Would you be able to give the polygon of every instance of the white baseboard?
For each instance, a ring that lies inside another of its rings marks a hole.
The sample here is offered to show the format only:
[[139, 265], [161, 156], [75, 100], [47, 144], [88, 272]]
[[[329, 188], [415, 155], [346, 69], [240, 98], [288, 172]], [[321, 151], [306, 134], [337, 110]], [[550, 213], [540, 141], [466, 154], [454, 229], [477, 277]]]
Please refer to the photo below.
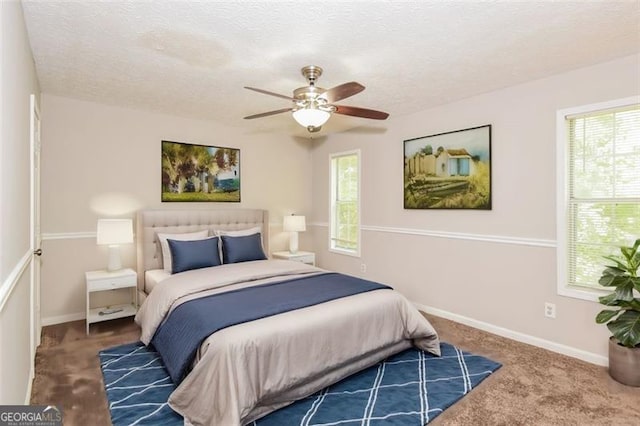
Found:
[[[414, 302], [413, 304], [420, 310], [430, 314], [450, 320], [520, 342], [528, 344], [585, 361], [594, 364], [602, 366], [608, 366], [608, 357], [596, 354], [572, 347], [533, 336], [460, 315]], [[72, 314], [43, 318], [42, 325], [44, 326], [85, 319], [85, 312], [81, 312]]]
[[72, 321], [83, 320], [86, 316], [86, 312], [81, 312], [77, 313], [69, 314], [64, 315], [42, 318], [41, 322], [42, 326], [45, 326], [58, 324]]
[[604, 356], [596, 354], [562, 344], [539, 338], [484, 322], [436, 308], [431, 307], [414, 302], [414, 305], [420, 310], [426, 313], [447, 319], [494, 334], [520, 342], [528, 344], [585, 361], [594, 364], [602, 366], [608, 366], [608, 358]]

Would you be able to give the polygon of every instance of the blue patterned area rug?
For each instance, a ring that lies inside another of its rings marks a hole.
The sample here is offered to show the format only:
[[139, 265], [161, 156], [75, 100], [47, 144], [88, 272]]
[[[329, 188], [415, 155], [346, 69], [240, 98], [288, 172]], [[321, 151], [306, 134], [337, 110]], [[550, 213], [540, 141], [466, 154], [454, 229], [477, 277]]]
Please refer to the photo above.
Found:
[[[413, 348], [391, 357], [380, 363], [252, 423], [256, 426], [317, 425], [403, 425], [420, 426], [426, 424], [465, 395], [502, 365], [480, 356], [464, 352], [447, 343], [441, 343], [442, 357], [436, 357]], [[99, 354], [113, 426], [136, 425], [182, 425], [184, 420], [167, 405], [168, 397], [175, 388], [157, 353], [137, 342], [108, 349]]]

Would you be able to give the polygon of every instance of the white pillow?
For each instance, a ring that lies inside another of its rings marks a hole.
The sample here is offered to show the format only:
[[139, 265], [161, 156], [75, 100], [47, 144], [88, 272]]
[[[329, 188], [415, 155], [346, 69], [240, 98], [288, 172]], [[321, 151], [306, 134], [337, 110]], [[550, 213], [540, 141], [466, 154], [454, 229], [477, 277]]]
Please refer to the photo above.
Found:
[[220, 236], [224, 235], [229, 236], [247, 236], [259, 233], [263, 232], [262, 231], [262, 229], [259, 225], [258, 227], [248, 228], [248, 229], [232, 231], [226, 230], [216, 230], [215, 232], [216, 236]]
[[184, 241], [200, 240], [208, 237], [209, 230], [203, 230], [196, 232], [191, 233], [175, 234], [164, 234], [158, 233], [157, 237], [160, 242], [163, 260], [163, 269], [171, 274], [172, 271], [172, 259], [170, 250], [168, 242], [168, 239]]

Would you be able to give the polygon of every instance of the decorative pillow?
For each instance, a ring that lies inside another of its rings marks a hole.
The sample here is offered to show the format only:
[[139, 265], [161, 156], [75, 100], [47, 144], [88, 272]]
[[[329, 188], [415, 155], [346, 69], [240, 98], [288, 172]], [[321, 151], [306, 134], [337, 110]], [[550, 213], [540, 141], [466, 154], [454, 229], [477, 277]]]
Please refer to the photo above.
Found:
[[[261, 234], [261, 226], [254, 227], [240, 230], [215, 230], [213, 234], [220, 237], [225, 235], [234, 237], [245, 236], [256, 234]], [[222, 244], [220, 244], [220, 257], [224, 259]]]
[[219, 239], [217, 236], [200, 240], [178, 240], [168, 239], [167, 241], [171, 252], [172, 264], [172, 274], [194, 269], [217, 266], [221, 265], [218, 249]]
[[261, 233], [244, 236], [231, 236], [225, 235], [221, 236], [222, 242], [223, 262], [226, 264], [257, 260], [263, 260], [267, 259], [262, 248], [261, 239]]
[[254, 234], [258, 234], [261, 233], [261, 227], [259, 226], [257, 227], [256, 227], [240, 230], [231, 231], [227, 230], [216, 230], [214, 235], [221, 236], [225, 235], [230, 236], [246, 236]]
[[167, 240], [170, 239], [183, 241], [196, 240], [200, 240], [208, 237], [208, 230], [204, 230], [196, 232], [177, 234], [164, 234], [160, 233], [156, 235], [160, 243], [163, 260], [163, 269], [170, 273], [172, 272], [172, 265], [171, 252]]

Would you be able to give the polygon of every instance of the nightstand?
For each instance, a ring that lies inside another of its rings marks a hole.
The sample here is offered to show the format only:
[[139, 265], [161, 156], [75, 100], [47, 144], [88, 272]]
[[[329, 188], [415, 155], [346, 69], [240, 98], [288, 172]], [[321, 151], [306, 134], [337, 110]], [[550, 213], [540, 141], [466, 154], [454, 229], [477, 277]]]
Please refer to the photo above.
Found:
[[[86, 272], [86, 331], [88, 335], [90, 324], [103, 321], [135, 315], [137, 311], [137, 273], [133, 270], [128, 268], [112, 272], [104, 271], [94, 271]], [[102, 306], [91, 308], [91, 295], [95, 293], [115, 290], [120, 289], [129, 289], [129, 303]]]
[[271, 257], [278, 259], [282, 259], [295, 261], [315, 266], [315, 253], [302, 251], [299, 251], [295, 253], [291, 253], [288, 251], [280, 251], [278, 252], [273, 252]]

